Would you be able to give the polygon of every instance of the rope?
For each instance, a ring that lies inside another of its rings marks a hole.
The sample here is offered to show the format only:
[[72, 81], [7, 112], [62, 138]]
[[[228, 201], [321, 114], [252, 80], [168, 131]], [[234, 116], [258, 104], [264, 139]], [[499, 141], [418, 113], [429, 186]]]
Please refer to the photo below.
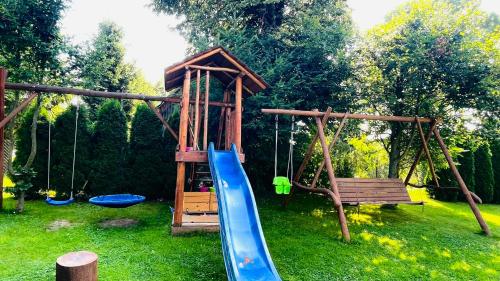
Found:
[[274, 166], [274, 176], [276, 179], [277, 175], [277, 158], [278, 140], [278, 115], [276, 115], [275, 118], [275, 149]]
[[78, 126], [79, 112], [79, 108], [80, 106], [78, 102], [77, 105], [76, 111], [75, 126], [74, 142], [73, 153], [72, 171], [71, 184], [71, 188], [70, 199], [73, 199], [74, 179], [75, 166], [76, 152], [77, 138]]
[[292, 115], [292, 119], [290, 136], [289, 145], [289, 150], [287, 166], [287, 176], [288, 178], [290, 173], [290, 182], [292, 182], [293, 176], [293, 154], [294, 140], [295, 120], [295, 116]]

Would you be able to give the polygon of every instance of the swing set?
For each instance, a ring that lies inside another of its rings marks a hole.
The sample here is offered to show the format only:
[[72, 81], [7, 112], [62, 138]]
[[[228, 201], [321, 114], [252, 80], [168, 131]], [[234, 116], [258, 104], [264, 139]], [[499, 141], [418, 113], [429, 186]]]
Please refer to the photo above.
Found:
[[[480, 198], [468, 189], [457, 169], [443, 140], [437, 127], [440, 120], [433, 118], [369, 115], [365, 114], [335, 113], [329, 106], [326, 112], [320, 112], [316, 109], [312, 111], [277, 109], [261, 109], [264, 114], [287, 115], [314, 118], [317, 127], [317, 131], [308, 147], [303, 160], [296, 173], [291, 178], [291, 186], [313, 193], [318, 193], [330, 197], [337, 212], [343, 238], [349, 242], [350, 235], [345, 214], [342, 205], [376, 204], [380, 205], [387, 204], [391, 205], [402, 204], [422, 205], [424, 201], [414, 202], [410, 198], [405, 186], [413, 186], [409, 181], [423, 153], [425, 153], [431, 173], [435, 189], [451, 189], [440, 186], [435, 171], [428, 144], [433, 134], [445, 157], [452, 172], [457, 180], [459, 187], [466, 199], [482, 230], [486, 235], [490, 235], [490, 231], [480, 212], [475, 201], [481, 202]], [[382, 179], [376, 178], [367, 179], [351, 178], [336, 178], [332, 164], [330, 153], [338, 139], [340, 134], [348, 119], [373, 120], [395, 122], [408, 122], [415, 123], [421, 143], [421, 147], [418, 151], [409, 172], [404, 181], [397, 178]], [[323, 155], [323, 160], [317, 168], [313, 179], [310, 185], [302, 184], [300, 180], [312, 156], [314, 148], [319, 139]], [[329, 118], [340, 118], [341, 121], [331, 142], [327, 144], [324, 128]], [[326, 166], [329, 182], [329, 187], [317, 187], [318, 178]], [[429, 124], [429, 129], [426, 135], [421, 124]], [[289, 202], [293, 189], [285, 200], [285, 207]], [[289, 159], [293, 157], [293, 147], [291, 143]], [[293, 140], [293, 124], [292, 126], [291, 141]]]

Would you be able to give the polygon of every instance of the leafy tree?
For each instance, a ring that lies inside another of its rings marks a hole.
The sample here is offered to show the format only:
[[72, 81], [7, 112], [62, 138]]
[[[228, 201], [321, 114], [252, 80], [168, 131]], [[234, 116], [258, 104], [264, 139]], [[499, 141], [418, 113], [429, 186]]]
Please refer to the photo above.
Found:
[[[81, 74], [84, 88], [103, 91], [118, 92], [123, 92], [127, 91], [130, 81], [134, 78], [135, 72], [133, 65], [124, 62], [125, 49], [122, 42], [123, 38], [123, 33], [122, 29], [112, 22], [101, 22], [99, 26], [98, 34], [93, 38], [83, 56], [81, 70]], [[84, 97], [84, 100], [89, 104], [91, 117], [95, 117], [98, 109], [105, 99], [92, 97]], [[127, 100], [123, 101], [124, 107], [127, 112], [131, 110], [131, 102]]]
[[[40, 196], [39, 192], [45, 190], [47, 183], [47, 173], [48, 139], [48, 128], [49, 124], [45, 116], [43, 116], [37, 120], [36, 140], [37, 140], [36, 152], [31, 169], [35, 172], [33, 175], [31, 187], [25, 191], [27, 198], [36, 198]], [[14, 160], [12, 165], [17, 168], [24, 166], [30, 156], [32, 148], [32, 138], [31, 134], [32, 128], [33, 118], [36, 108], [35, 106], [31, 106], [24, 112], [20, 118], [19, 127], [16, 132], [16, 141], [15, 145], [16, 149], [16, 157]]]
[[[453, 202], [457, 201], [458, 197], [460, 191], [455, 190], [443, 189], [431, 189], [430, 192], [431, 196], [438, 200], [445, 201], [449, 201]], [[436, 171], [437, 176], [440, 184], [440, 186], [447, 187], [458, 187], [458, 183], [456, 181], [455, 177], [449, 168], [441, 169]], [[429, 184], [433, 184], [429, 178]]]
[[127, 126], [125, 114], [119, 102], [115, 100], [106, 100], [99, 109], [95, 126], [93, 138], [94, 145], [91, 177], [91, 192], [94, 194], [105, 194], [120, 193], [125, 191], [125, 160], [127, 149]]
[[458, 158], [458, 162], [461, 164], [458, 167], [459, 172], [462, 178], [470, 191], [474, 192], [475, 190], [475, 170], [474, 153], [470, 150], [466, 150], [460, 154]]
[[[439, 116], [445, 119], [444, 125], [453, 125], [452, 111], [462, 108], [477, 108], [482, 104], [494, 101], [494, 89], [498, 87], [498, 81], [494, 77], [498, 75], [498, 59], [499, 51], [494, 42], [499, 34], [498, 26], [492, 29], [488, 15], [479, 9], [479, 1], [416, 0], [405, 4], [389, 15], [387, 22], [371, 30], [357, 51], [359, 59], [355, 61], [356, 75], [352, 84], [358, 95], [360, 104], [365, 106], [366, 110], [384, 115], [429, 116]], [[401, 166], [401, 161], [406, 155], [406, 149], [415, 137], [414, 125], [393, 122], [379, 126], [374, 126], [374, 130], [379, 133], [390, 132], [390, 136], [383, 140], [389, 155], [389, 177], [398, 177]]]
[[492, 154], [492, 160], [494, 176], [495, 185], [494, 186], [494, 202], [496, 203], [500, 203], [500, 140], [496, 139], [492, 144], [491, 146]]
[[474, 154], [475, 158], [475, 171], [476, 193], [483, 201], [487, 203], [493, 201], [494, 191], [494, 179], [492, 163], [491, 152], [488, 143], [482, 143], [477, 149]]
[[[243, 135], [252, 136], [252, 141], [244, 143], [248, 172], [255, 181], [257, 187], [269, 186], [272, 180], [273, 164], [268, 156], [273, 154], [273, 116], [262, 116], [260, 109], [265, 107], [307, 109], [318, 108], [325, 109], [325, 104], [334, 106], [336, 110], [345, 111], [351, 106], [351, 96], [345, 93], [343, 83], [350, 74], [350, 68], [347, 48], [352, 38], [352, 25], [347, 6], [344, 1], [222, 1], [211, 0], [202, 2], [181, 0], [177, 1], [153, 0], [153, 6], [158, 11], [180, 16], [185, 19], [178, 27], [193, 47], [193, 52], [220, 45], [228, 49], [268, 82], [272, 88], [246, 99], [243, 120]], [[286, 151], [288, 146], [287, 138], [281, 138], [279, 142], [279, 151]], [[311, 134], [302, 134], [297, 136], [300, 145], [306, 143]], [[279, 163], [286, 163], [286, 152], [279, 155]], [[297, 145], [296, 149], [297, 155], [305, 148]], [[279, 135], [287, 135], [284, 129]], [[210, 131], [218, 131], [214, 126]]]
[[[53, 130], [51, 152], [52, 156], [51, 161], [51, 187], [55, 189], [58, 197], [69, 197], [71, 190], [71, 181], [73, 161], [73, 154], [75, 129], [76, 107], [71, 105], [60, 115], [56, 119]], [[74, 195], [84, 191], [82, 188], [84, 186], [89, 174], [91, 163], [90, 152], [91, 154], [91, 135], [89, 129], [88, 113], [85, 107], [80, 107], [78, 119], [77, 144], [76, 151], [75, 164], [74, 187], [73, 191]]]
[[168, 159], [163, 146], [162, 131], [162, 124], [148, 106], [144, 104], [138, 104], [132, 123], [130, 142], [129, 166], [128, 181], [131, 185], [131, 190], [138, 194], [142, 194], [151, 199], [156, 198], [164, 198], [167, 191], [165, 184], [165, 171], [169, 168], [175, 167], [168, 167], [169, 162], [172, 162], [172, 158]]

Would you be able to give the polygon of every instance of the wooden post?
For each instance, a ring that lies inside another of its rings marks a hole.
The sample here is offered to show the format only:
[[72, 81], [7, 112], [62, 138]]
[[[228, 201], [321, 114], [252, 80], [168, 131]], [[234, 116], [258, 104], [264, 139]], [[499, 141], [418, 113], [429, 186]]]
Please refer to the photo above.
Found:
[[208, 126], [209, 102], [209, 98], [210, 78], [210, 71], [206, 71], [205, 82], [205, 94], [204, 115], [203, 144], [203, 150], [207, 152], [208, 146]]
[[482, 216], [467, 187], [454, 163], [444, 142], [440, 135], [438, 128], [433, 128], [434, 135], [437, 140], [440, 147], [448, 163], [450, 168], [456, 179], [470, 207], [482, 229], [485, 234], [489, 236], [491, 233], [488, 226], [484, 220]]
[[[222, 137], [223, 129], [225, 121], [225, 116], [226, 108], [222, 106], [220, 114], [218, 127], [217, 144], [217, 149], [221, 149], [220, 148], [222, 141]], [[229, 90], [225, 90], [224, 93], [223, 102], [228, 101], [230, 96], [230, 92]]]
[[[329, 146], [329, 150], [332, 150], [339, 136], [341, 131], [344, 126], [346, 121], [347, 121], [347, 117], [346, 119], [348, 113], [346, 113], [346, 114], [342, 119], [332, 141]], [[313, 181], [311, 185], [311, 188], [315, 188], [315, 187], [320, 175], [324, 168], [325, 164], [325, 159], [323, 159], [315, 174]]]
[[[410, 169], [404, 182], [406, 186], [409, 182], [413, 173], [417, 166], [424, 148], [423, 149], [423, 144], [421, 148], [419, 151], [418, 151], [415, 157], [415, 159]], [[430, 125], [430, 129], [429, 129], [428, 133], [425, 138], [426, 142], [427, 143], [428, 143], [432, 135], [433, 131], [436, 126], [438, 122], [437, 122], [434, 120], [433, 120]]]
[[[3, 188], [4, 166], [4, 129], [2, 126], [0, 129], [0, 166], [0, 211], [3, 207]], [[5, 84], [7, 77], [7, 70], [3, 68], [0, 68], [0, 121], [3, 121], [5, 116]]]
[[[318, 133], [322, 148], [325, 162], [327, 170], [330, 183], [330, 187], [339, 201], [341, 201], [340, 192], [339, 194], [338, 188], [334, 174], [333, 167], [331, 161], [330, 155], [323, 129], [322, 120], [318, 117], [316, 117], [316, 122], [318, 129]], [[335, 202], [339, 203], [337, 209], [338, 213], [339, 223], [341, 227], [341, 231], [343, 236], [346, 241], [350, 241], [350, 236], [345, 215], [343, 211], [343, 207], [341, 202]]]
[[[186, 152], [187, 142], [188, 125], [189, 111], [189, 100], [191, 73], [189, 70], [186, 70], [185, 75], [183, 87], [182, 97], [181, 104], [180, 121], [179, 130], [179, 150], [182, 152]], [[175, 201], [174, 220], [173, 226], [182, 226], [182, 215], [184, 194], [185, 176], [185, 162], [178, 162], [177, 170], [176, 189]]]
[[71, 252], [59, 257], [56, 263], [56, 281], [98, 281], [98, 256], [94, 253], [86, 251], [80, 251], [78, 252]]
[[232, 113], [230, 108], [226, 108], [225, 128], [225, 150], [229, 150], [231, 145], [232, 133], [231, 131], [232, 129], [231, 121], [232, 117], [231, 118]]
[[434, 166], [429, 149], [427, 143], [422, 127], [420, 122], [418, 118], [417, 117], [415, 118], [418, 131], [422, 142], [422, 146], [424, 150], [426, 155], [433, 180], [434, 183], [437, 188], [439, 188], [439, 184], [437, 176], [435, 170]]
[[193, 149], [198, 151], [199, 124], [200, 126], [199, 122], [200, 118], [199, 119], [200, 112], [199, 108], [200, 92], [201, 71], [202, 70], [197, 70], [196, 91], [195, 97], [194, 118], [193, 123], [194, 121], [194, 128], [193, 145]]
[[[314, 149], [314, 148], [319, 137], [319, 135], [317, 131], [311, 142], [305, 154], [304, 158], [299, 167], [296, 173], [295, 173], [293, 181], [299, 183], [301, 177], [304, 171], [312, 156]], [[329, 114], [331, 113], [332, 109], [331, 107], [328, 107], [324, 116], [323, 117], [322, 122], [322, 126], [325, 126], [329, 118]], [[283, 203], [284, 207], [287, 207], [292, 196], [294, 191], [293, 190], [295, 189], [291, 189], [290, 193], [285, 199]]]
[[242, 110], [242, 79], [241, 75], [238, 75], [236, 79], [235, 103], [235, 111], [234, 124], [235, 126], [233, 142], [235, 143], [238, 153], [242, 152], [241, 151], [241, 142]]

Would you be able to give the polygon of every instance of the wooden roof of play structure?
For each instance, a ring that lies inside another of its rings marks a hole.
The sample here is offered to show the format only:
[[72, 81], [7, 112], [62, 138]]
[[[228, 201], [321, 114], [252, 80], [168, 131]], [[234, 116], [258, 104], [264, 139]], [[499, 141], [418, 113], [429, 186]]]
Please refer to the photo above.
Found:
[[241, 74], [243, 75], [243, 91], [248, 94], [253, 94], [265, 89], [269, 86], [265, 81], [245, 64], [228, 51], [222, 47], [218, 46], [204, 51], [189, 57], [183, 61], [170, 66], [165, 69], [165, 90], [168, 91], [182, 86], [185, 71], [187, 67], [195, 69], [204, 69], [204, 67], [211, 67], [220, 70], [211, 72], [211, 75], [217, 78], [220, 82], [226, 86], [232, 84], [236, 77]]

